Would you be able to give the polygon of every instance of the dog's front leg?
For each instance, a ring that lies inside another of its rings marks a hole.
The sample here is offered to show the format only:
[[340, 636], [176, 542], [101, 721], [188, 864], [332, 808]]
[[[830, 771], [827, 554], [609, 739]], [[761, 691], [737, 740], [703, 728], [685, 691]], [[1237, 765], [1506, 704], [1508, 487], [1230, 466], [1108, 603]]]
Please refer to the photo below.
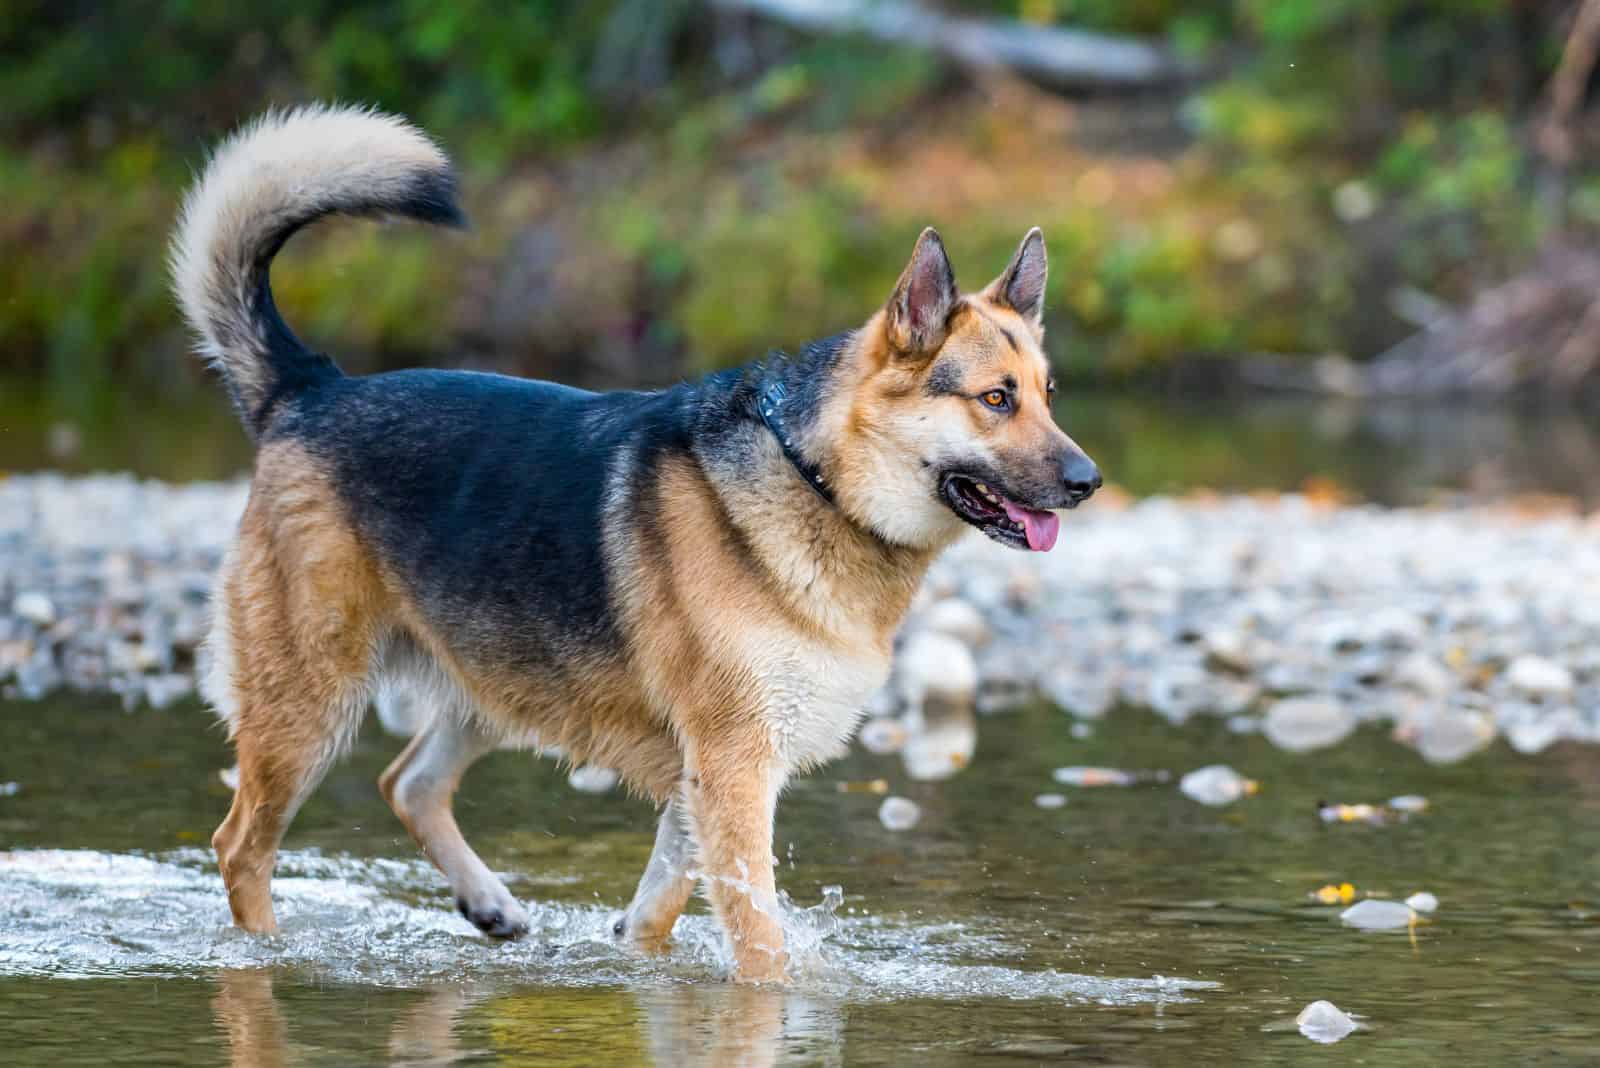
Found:
[[731, 948], [737, 980], [745, 982], [782, 981], [785, 977], [786, 957], [775, 889], [775, 861], [772, 848], [774, 810], [779, 783], [773, 758], [764, 745], [736, 745], [724, 741], [714, 747], [698, 747], [691, 762], [685, 797], [699, 849], [701, 871], [708, 897]]

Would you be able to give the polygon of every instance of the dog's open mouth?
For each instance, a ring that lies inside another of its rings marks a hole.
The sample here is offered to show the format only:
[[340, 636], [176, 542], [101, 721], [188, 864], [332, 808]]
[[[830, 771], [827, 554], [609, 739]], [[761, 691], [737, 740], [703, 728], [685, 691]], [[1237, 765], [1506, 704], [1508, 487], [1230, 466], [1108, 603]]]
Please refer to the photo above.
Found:
[[963, 520], [974, 526], [991, 539], [1014, 548], [1043, 552], [1051, 550], [1059, 534], [1059, 517], [1053, 512], [1028, 508], [1012, 501], [984, 482], [959, 474], [945, 475], [941, 488], [946, 503]]

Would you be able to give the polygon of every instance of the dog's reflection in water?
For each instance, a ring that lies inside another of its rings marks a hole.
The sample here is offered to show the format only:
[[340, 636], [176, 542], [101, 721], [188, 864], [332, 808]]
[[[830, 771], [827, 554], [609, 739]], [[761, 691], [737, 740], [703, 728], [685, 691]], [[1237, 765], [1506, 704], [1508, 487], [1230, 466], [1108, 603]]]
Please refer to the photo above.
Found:
[[271, 973], [263, 969], [241, 969], [222, 972], [218, 977], [218, 991], [212, 1002], [214, 1021], [227, 1040], [232, 1068], [277, 1068], [290, 1062], [288, 1031], [283, 1015], [273, 994]]
[[[432, 987], [392, 1018], [387, 1045], [389, 1065], [422, 1068], [507, 1057], [535, 1059], [542, 1064], [751, 1065], [842, 1063], [843, 1016], [837, 1003], [816, 999], [789, 990], [716, 983], [685, 983], [624, 991], [612, 989], [545, 989], [525, 991], [467, 984]], [[305, 1063], [312, 1048], [296, 1038], [282, 1001], [274, 995], [271, 969], [241, 969], [221, 973], [212, 1006], [216, 1025], [228, 1044], [233, 1068], [270, 1068]], [[365, 1035], [375, 1018], [363, 1011], [347, 1037], [362, 1036], [363, 1047], [377, 1044]], [[327, 1042], [317, 1042], [316, 1050], [332, 1054]]]

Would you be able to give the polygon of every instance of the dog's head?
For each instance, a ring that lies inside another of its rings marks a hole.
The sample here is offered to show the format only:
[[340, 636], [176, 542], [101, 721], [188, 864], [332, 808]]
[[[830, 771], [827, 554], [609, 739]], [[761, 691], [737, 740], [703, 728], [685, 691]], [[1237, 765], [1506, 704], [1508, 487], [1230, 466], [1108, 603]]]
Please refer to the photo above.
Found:
[[978, 294], [961, 295], [942, 241], [932, 228], [924, 231], [886, 306], [857, 334], [851, 381], [838, 383], [833, 453], [839, 466], [838, 492], [845, 508], [887, 540], [907, 546], [939, 547], [971, 525], [995, 541], [1016, 548], [1045, 551], [1053, 546], [1059, 527], [1055, 509], [1076, 507], [1101, 485], [1101, 475], [1087, 455], [1054, 423], [1051, 410], [1054, 382], [1042, 346], [1042, 308], [1047, 269], [1044, 241], [1038, 228], [1029, 232], [1002, 273]]

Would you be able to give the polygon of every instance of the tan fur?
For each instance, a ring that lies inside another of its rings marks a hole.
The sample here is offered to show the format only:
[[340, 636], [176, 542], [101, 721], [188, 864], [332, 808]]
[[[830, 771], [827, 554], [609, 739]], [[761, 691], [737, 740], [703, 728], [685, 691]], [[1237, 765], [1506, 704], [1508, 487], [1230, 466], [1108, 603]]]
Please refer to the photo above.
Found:
[[275, 923], [268, 887], [279, 841], [298, 807], [349, 740], [368, 699], [367, 680], [385, 594], [374, 563], [346, 523], [325, 478], [310, 458], [293, 446], [270, 446], [262, 451], [230, 566], [218, 583], [221, 598], [213, 611], [224, 617], [232, 669], [226, 688], [233, 713], [228, 725], [238, 750], [240, 781], [230, 813], [213, 838], [236, 923], [252, 931], [273, 930]]

